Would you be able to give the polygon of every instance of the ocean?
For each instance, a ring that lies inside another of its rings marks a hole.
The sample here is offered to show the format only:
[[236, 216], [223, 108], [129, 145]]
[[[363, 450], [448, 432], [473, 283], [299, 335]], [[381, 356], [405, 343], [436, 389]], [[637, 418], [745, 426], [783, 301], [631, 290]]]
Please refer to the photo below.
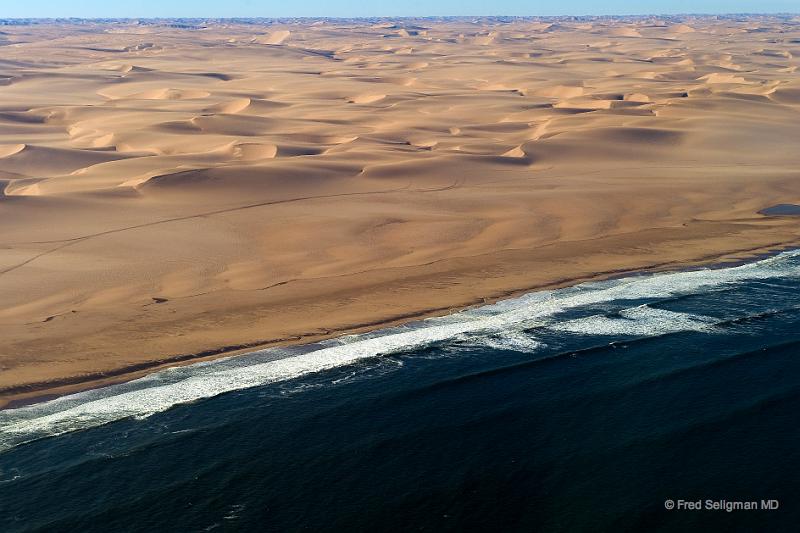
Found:
[[796, 531], [800, 518], [800, 356], [800, 252], [790, 251], [745, 265], [627, 277], [531, 294], [436, 319], [300, 347], [263, 350], [252, 354], [165, 370], [135, 381], [0, 412], [0, 531], [116, 531], [589, 531]]

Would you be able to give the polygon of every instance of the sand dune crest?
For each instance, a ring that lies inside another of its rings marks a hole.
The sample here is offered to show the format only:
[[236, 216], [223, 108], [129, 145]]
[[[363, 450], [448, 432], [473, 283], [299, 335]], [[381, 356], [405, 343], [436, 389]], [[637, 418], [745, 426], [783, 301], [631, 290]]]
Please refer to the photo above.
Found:
[[373, 94], [365, 93], [348, 98], [348, 102], [358, 104], [368, 104], [380, 101], [387, 97], [385, 94]]
[[248, 98], [241, 98], [228, 102], [217, 104], [204, 109], [204, 112], [213, 114], [214, 113], [236, 114], [246, 110], [251, 104], [251, 100]]
[[281, 45], [288, 39], [291, 34], [290, 30], [279, 30], [260, 37], [256, 38], [256, 42], [261, 44], [272, 45]]
[[26, 148], [26, 144], [12, 144], [8, 145], [0, 145], [0, 158], [4, 158], [18, 153], [22, 151]]
[[241, 143], [233, 147], [233, 156], [244, 161], [256, 161], [273, 158], [278, 154], [278, 149], [277, 145], [252, 143]]

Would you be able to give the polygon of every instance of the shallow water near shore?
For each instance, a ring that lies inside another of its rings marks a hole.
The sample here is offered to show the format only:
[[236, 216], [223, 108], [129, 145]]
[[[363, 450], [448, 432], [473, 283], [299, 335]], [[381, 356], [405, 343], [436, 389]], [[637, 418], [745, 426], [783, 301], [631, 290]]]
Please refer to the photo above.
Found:
[[[736, 267], [629, 277], [536, 293], [441, 318], [302, 347], [264, 350], [248, 355], [167, 370], [134, 381], [0, 413], [0, 531], [213, 530], [420, 530], [683, 531], [692, 526], [711, 530], [788, 530], [800, 517], [794, 497], [800, 487], [797, 411], [800, 407], [800, 253], [794, 251]], [[780, 500], [780, 509], [772, 511], [666, 511], [666, 500]]]

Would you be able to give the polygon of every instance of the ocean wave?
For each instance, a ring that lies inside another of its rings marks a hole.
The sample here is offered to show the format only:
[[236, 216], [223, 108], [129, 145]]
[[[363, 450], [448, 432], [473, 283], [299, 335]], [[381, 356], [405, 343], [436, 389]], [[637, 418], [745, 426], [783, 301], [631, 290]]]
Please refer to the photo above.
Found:
[[[233, 391], [285, 381], [377, 357], [465, 339], [491, 348], [530, 352], [544, 348], [529, 331], [544, 328], [573, 334], [653, 336], [682, 331], [710, 331], [716, 318], [675, 312], [646, 305], [624, 306], [625, 301], [656, 300], [713, 290], [744, 281], [800, 277], [800, 252], [794, 250], [757, 262], [734, 267], [634, 276], [607, 281], [586, 283], [569, 288], [539, 292], [438, 318], [424, 320], [411, 325], [333, 340], [295, 349], [267, 349], [245, 355], [164, 370], [134, 381], [76, 394], [30, 406], [0, 411], [0, 451], [40, 438], [97, 426], [125, 418], [146, 417], [179, 404], [190, 403]], [[623, 306], [618, 316], [595, 315], [571, 320], [563, 317], [565, 313], [588, 307], [612, 303]]]
[[481, 335], [469, 335], [454, 339], [461, 343], [473, 347], [483, 347], [496, 350], [502, 350], [515, 351], [523, 353], [533, 353], [545, 347], [545, 344], [535, 338], [531, 335], [521, 330], [509, 330], [506, 331]]
[[643, 305], [620, 311], [618, 318], [598, 315], [567, 321], [549, 326], [552, 330], [589, 335], [615, 335], [638, 336], [651, 336], [684, 331], [713, 331], [713, 325], [719, 321], [712, 317], [670, 311]]

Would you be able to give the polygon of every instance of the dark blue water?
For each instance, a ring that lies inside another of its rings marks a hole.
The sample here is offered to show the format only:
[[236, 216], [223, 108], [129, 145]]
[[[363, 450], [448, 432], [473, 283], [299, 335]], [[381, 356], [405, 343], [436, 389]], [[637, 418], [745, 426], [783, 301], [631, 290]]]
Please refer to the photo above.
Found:
[[[594, 531], [797, 531], [800, 520], [800, 285], [800, 256], [790, 253], [747, 267], [614, 281], [530, 297], [442, 320], [324, 345], [318, 352], [265, 352], [252, 358], [191, 369], [54, 404], [1, 413], [0, 428], [0, 531]], [[665, 510], [667, 500], [780, 501], [778, 510]], [[315, 354], [328, 361], [319, 368], [304, 367]]]

